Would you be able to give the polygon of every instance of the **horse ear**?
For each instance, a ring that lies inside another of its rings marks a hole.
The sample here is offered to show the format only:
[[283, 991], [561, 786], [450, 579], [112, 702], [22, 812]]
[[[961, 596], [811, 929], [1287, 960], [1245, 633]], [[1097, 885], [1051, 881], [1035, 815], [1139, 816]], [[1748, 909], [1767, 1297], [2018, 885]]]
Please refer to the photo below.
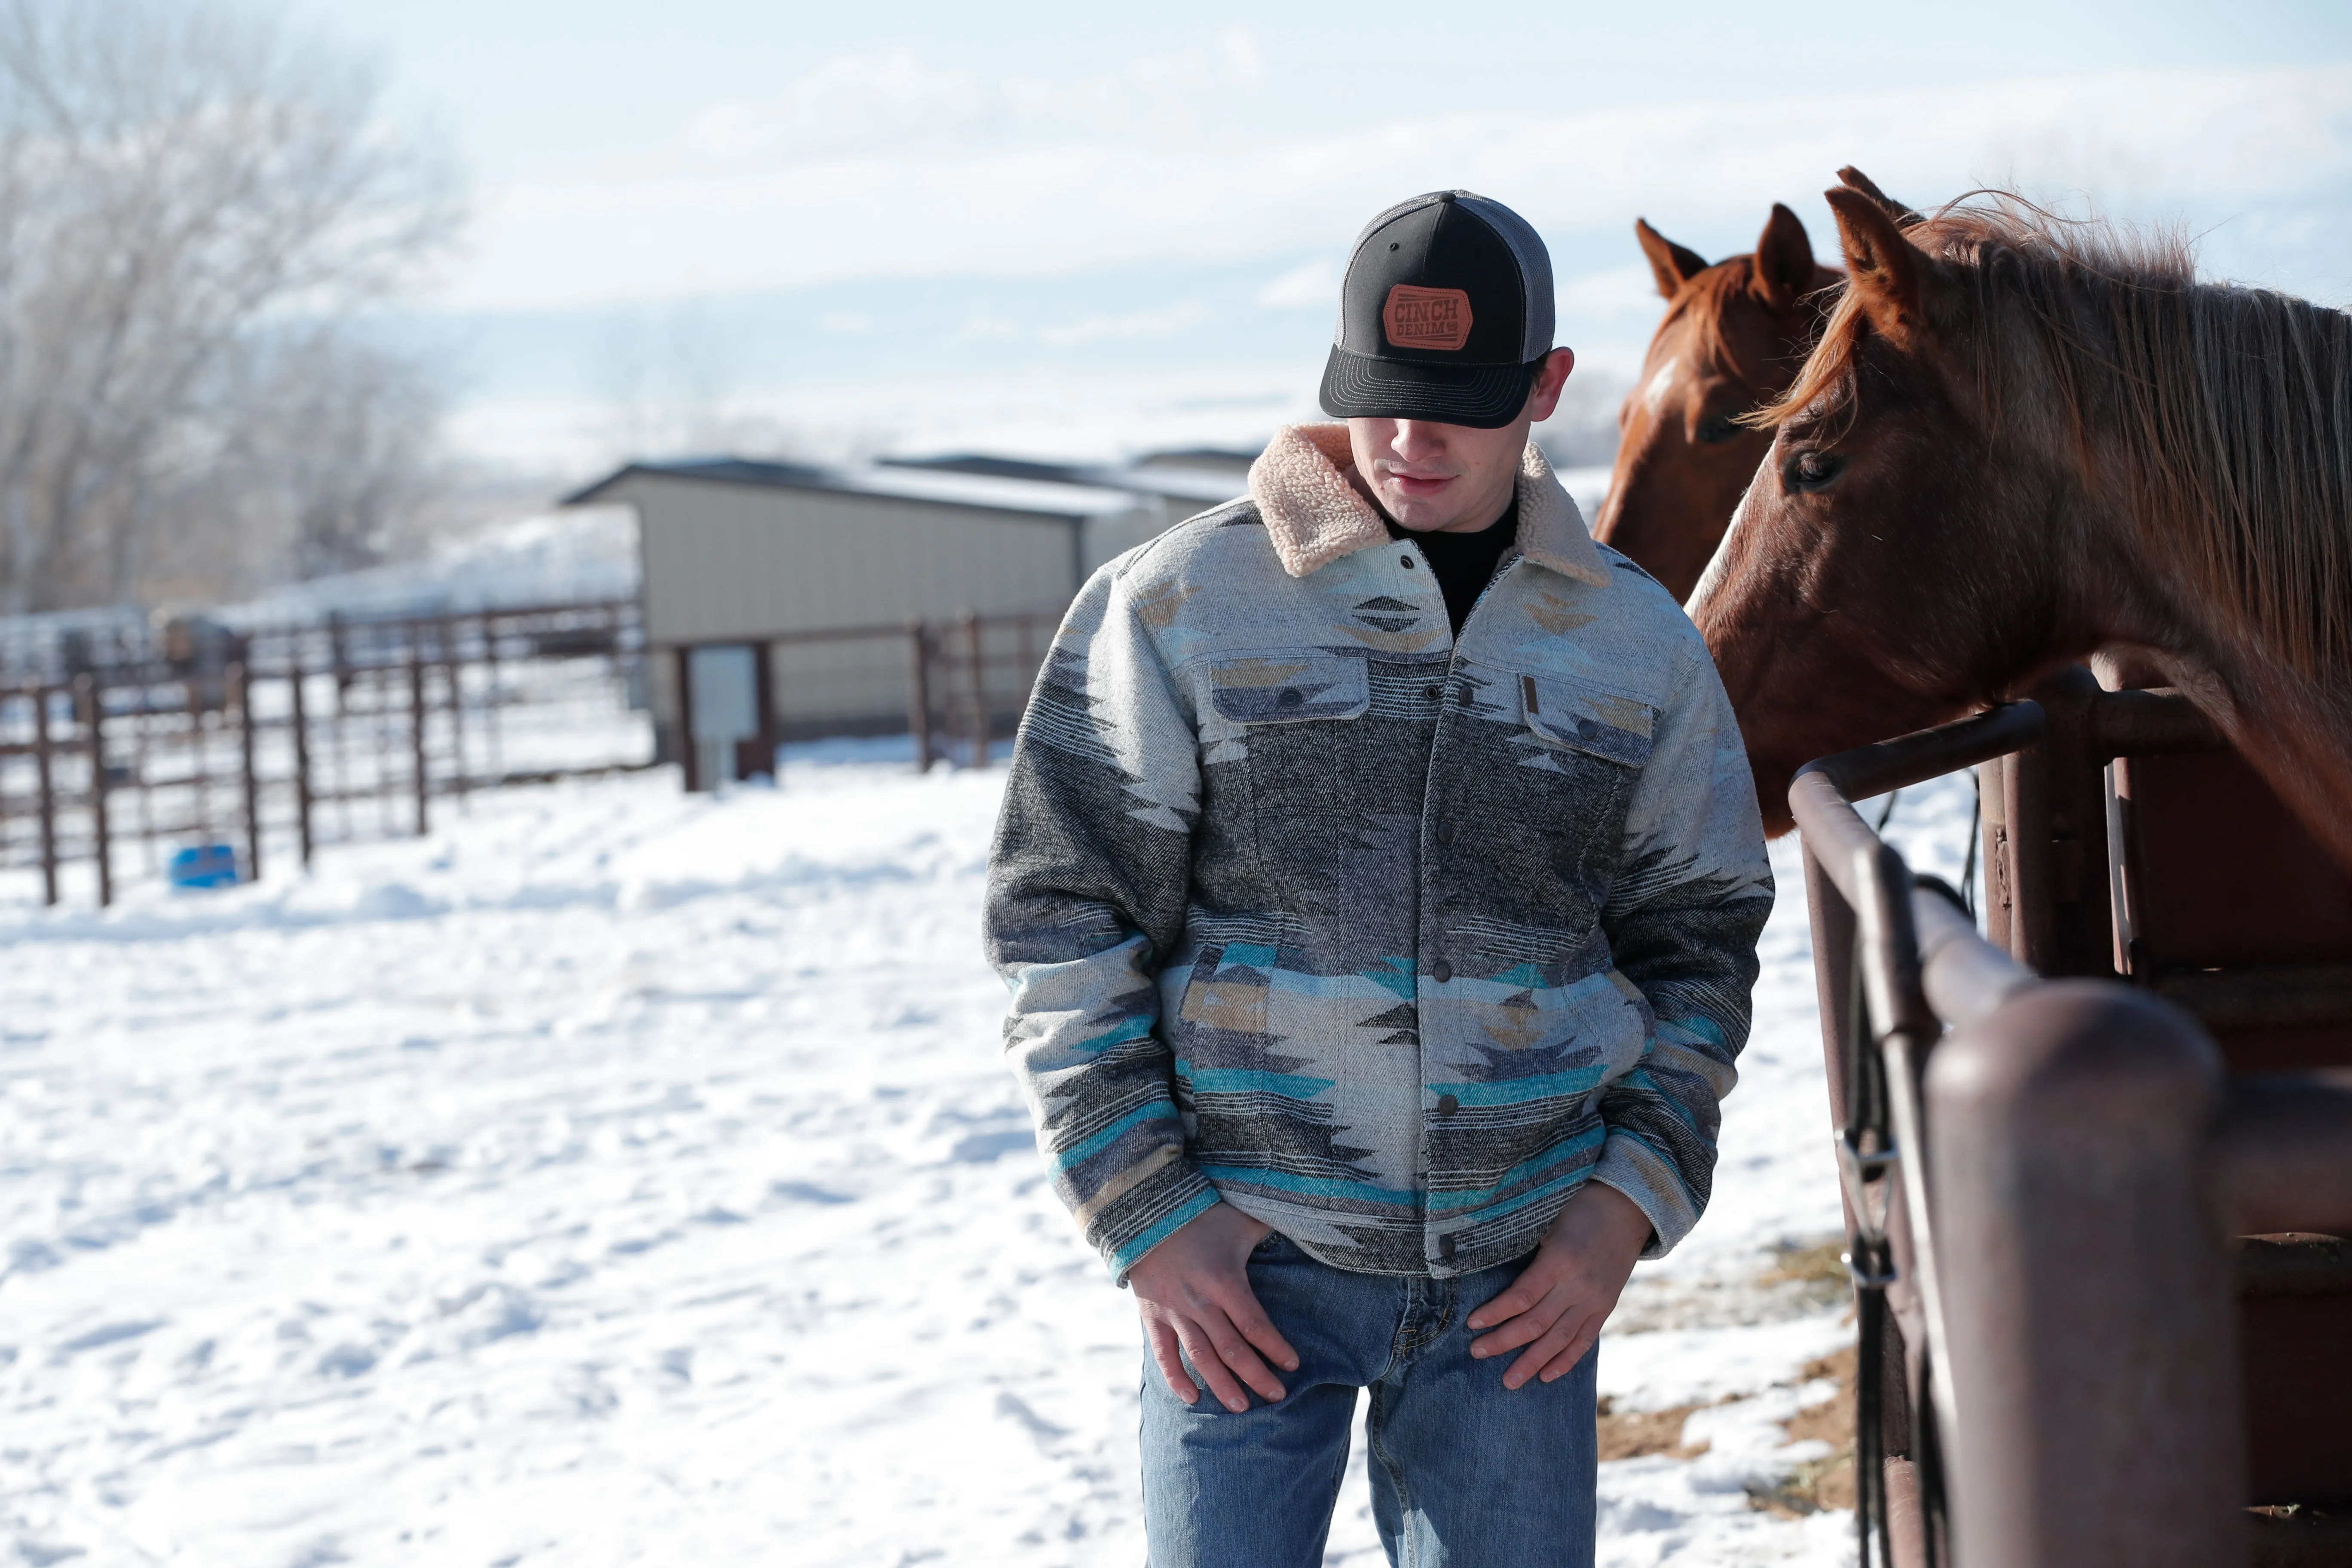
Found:
[[1916, 336], [1925, 324], [1922, 293], [1925, 258], [1905, 238], [1894, 217], [1878, 202], [1858, 191], [1842, 188], [1824, 193], [1836, 218], [1852, 285], [1873, 328], [1898, 345]]
[[1811, 287], [1816, 267], [1809, 235], [1797, 216], [1784, 205], [1777, 203], [1758, 243], [1754, 262], [1755, 290], [1769, 308], [1785, 311]]
[[1637, 238], [1653, 268], [1660, 295], [1670, 300], [1675, 297], [1684, 284], [1707, 268], [1708, 263], [1695, 251], [1666, 238], [1638, 217], [1635, 225]]
[[1916, 210], [1888, 195], [1865, 174], [1853, 166], [1848, 165], [1838, 170], [1838, 178], [1847, 188], [1857, 191], [1879, 204], [1901, 228], [1907, 229], [1924, 221], [1923, 216]]

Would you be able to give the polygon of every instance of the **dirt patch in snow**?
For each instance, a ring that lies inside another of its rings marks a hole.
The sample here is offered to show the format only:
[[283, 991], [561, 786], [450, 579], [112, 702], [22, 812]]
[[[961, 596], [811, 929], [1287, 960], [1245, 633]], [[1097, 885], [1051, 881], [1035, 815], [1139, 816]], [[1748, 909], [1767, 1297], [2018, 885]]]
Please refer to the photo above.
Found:
[[1604, 1395], [1598, 1404], [1597, 1419], [1600, 1459], [1604, 1462], [1659, 1455], [1680, 1460], [1689, 1460], [1707, 1452], [1710, 1445], [1704, 1440], [1687, 1447], [1682, 1440], [1687, 1417], [1704, 1405], [1687, 1405], [1654, 1411], [1616, 1411], [1612, 1400]]
[[1852, 1510], [1855, 1501], [1855, 1387], [1856, 1351], [1850, 1347], [1807, 1363], [1801, 1375], [1807, 1381], [1824, 1380], [1836, 1383], [1836, 1395], [1802, 1410], [1782, 1426], [1791, 1443], [1814, 1438], [1828, 1443], [1832, 1451], [1825, 1457], [1803, 1462], [1779, 1483], [1769, 1489], [1750, 1487], [1750, 1506], [1780, 1517], [1798, 1517], [1827, 1510]]

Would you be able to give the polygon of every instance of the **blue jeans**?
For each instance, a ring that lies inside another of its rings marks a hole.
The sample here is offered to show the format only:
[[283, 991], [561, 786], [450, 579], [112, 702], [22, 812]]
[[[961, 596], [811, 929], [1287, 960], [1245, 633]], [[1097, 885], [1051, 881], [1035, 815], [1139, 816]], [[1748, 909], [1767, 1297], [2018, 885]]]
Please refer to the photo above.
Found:
[[1141, 1430], [1143, 1496], [1151, 1568], [1319, 1568], [1348, 1455], [1357, 1389], [1370, 1388], [1369, 1456], [1374, 1519], [1391, 1562], [1402, 1568], [1590, 1568], [1595, 1553], [1595, 1351], [1559, 1381], [1506, 1391], [1501, 1377], [1513, 1358], [1472, 1359], [1467, 1315], [1507, 1288], [1527, 1260], [1452, 1279], [1399, 1278], [1335, 1270], [1276, 1234], [1253, 1253], [1246, 1270], [1259, 1301], [1302, 1361], [1297, 1373], [1281, 1373], [1288, 1396], [1234, 1415], [1206, 1393], [1193, 1406], [1176, 1399], [1147, 1358], [1143, 1377]]

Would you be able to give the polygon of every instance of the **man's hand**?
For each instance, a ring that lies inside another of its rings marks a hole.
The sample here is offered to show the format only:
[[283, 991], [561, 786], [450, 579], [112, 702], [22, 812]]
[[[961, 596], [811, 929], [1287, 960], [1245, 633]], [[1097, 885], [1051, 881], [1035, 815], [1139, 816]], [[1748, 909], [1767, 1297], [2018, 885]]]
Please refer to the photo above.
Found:
[[1573, 1194], [1548, 1231], [1534, 1258], [1508, 1288], [1473, 1313], [1467, 1322], [1472, 1330], [1493, 1330], [1472, 1342], [1472, 1355], [1485, 1359], [1528, 1347], [1504, 1373], [1505, 1387], [1516, 1390], [1536, 1376], [1549, 1384], [1573, 1369], [1594, 1343], [1652, 1233], [1651, 1222], [1627, 1196], [1598, 1182], [1588, 1182]]
[[1260, 1354], [1294, 1372], [1299, 1360], [1259, 1305], [1246, 1279], [1245, 1264], [1250, 1254], [1271, 1228], [1222, 1201], [1177, 1229], [1137, 1263], [1129, 1275], [1152, 1355], [1172, 1394], [1188, 1405], [1196, 1404], [1200, 1393], [1179, 1355], [1180, 1345], [1219, 1401], [1237, 1415], [1250, 1408], [1244, 1383], [1269, 1402], [1282, 1400], [1286, 1392]]

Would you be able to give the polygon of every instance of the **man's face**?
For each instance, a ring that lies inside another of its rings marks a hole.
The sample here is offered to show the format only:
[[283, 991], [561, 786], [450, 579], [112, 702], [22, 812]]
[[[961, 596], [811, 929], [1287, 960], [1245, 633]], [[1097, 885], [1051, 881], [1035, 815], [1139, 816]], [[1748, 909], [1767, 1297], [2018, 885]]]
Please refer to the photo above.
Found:
[[1508, 426], [1488, 429], [1417, 420], [1356, 418], [1348, 419], [1358, 488], [1398, 525], [1411, 531], [1475, 531], [1496, 522], [1511, 500], [1530, 425], [1551, 416], [1573, 363], [1572, 351], [1558, 348], [1548, 358], [1517, 419]]

